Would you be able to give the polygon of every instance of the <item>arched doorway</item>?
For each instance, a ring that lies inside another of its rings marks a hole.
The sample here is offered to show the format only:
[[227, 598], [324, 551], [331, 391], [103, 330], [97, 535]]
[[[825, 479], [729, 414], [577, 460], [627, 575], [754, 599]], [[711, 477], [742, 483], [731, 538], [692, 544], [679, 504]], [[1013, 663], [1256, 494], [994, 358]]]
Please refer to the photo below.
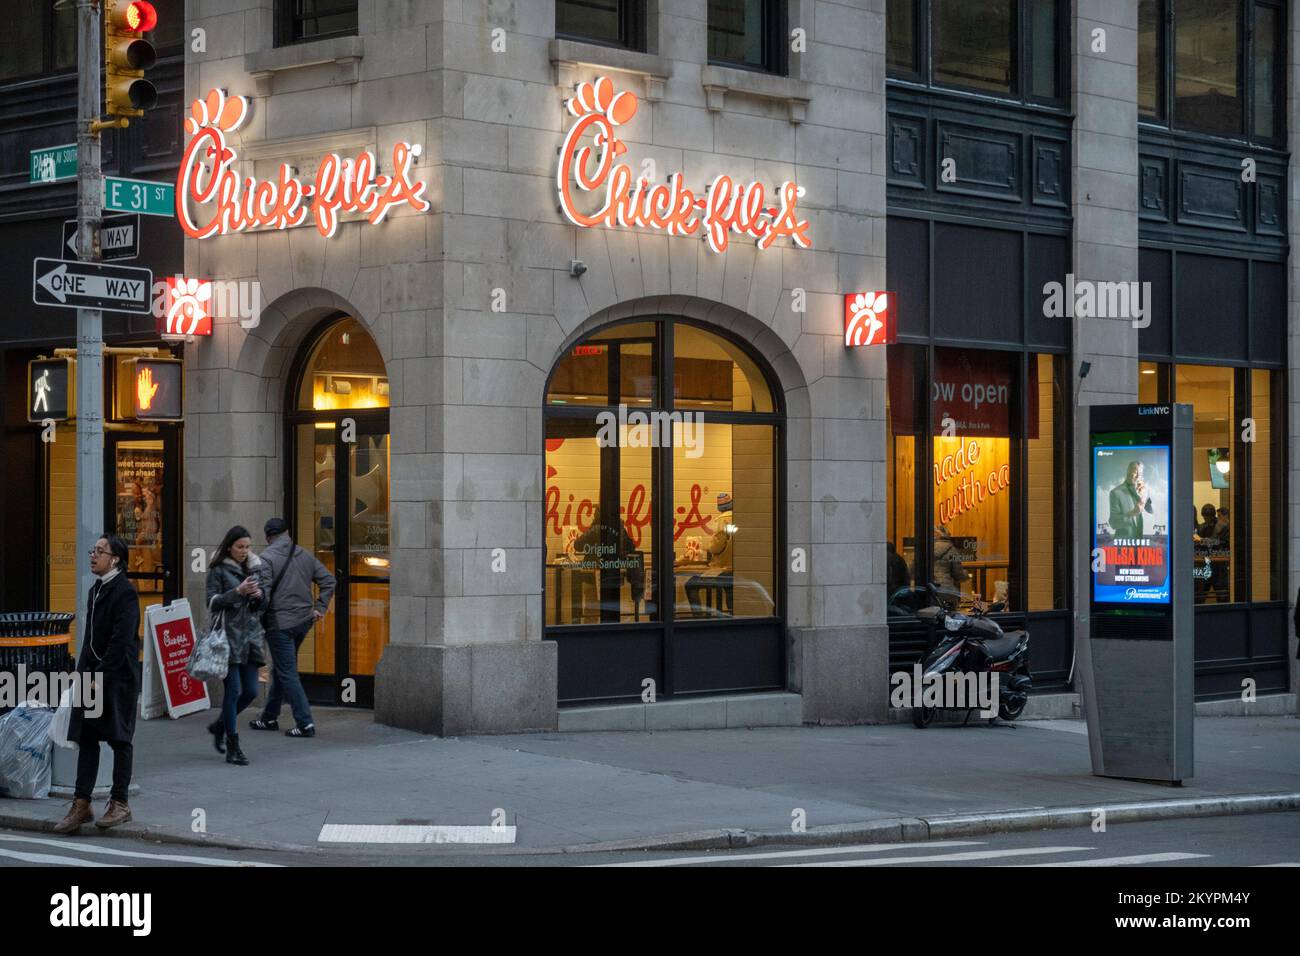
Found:
[[335, 577], [338, 586], [328, 616], [317, 624], [300, 649], [299, 669], [312, 702], [373, 706], [374, 669], [389, 638], [390, 523], [389, 386], [383, 359], [372, 337], [354, 317], [337, 316], [321, 324], [307, 340], [292, 376], [286, 409], [287, 515], [297, 543], [314, 554]]
[[784, 621], [783, 412], [775, 377], [745, 344], [681, 319], [635, 319], [601, 329], [570, 348], [553, 369], [547, 387], [544, 414], [546, 465], [543, 601], [547, 638], [558, 643], [558, 697], [561, 704], [642, 698], [652, 682], [656, 697], [783, 688], [786, 683]]

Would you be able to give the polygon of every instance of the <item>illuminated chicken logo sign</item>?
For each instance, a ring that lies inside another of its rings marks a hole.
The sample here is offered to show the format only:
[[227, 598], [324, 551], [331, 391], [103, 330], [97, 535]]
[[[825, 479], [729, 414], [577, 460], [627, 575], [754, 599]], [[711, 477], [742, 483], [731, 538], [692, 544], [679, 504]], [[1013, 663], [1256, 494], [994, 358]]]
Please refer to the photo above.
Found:
[[183, 231], [191, 238], [202, 239], [257, 228], [286, 229], [304, 224], [310, 214], [320, 234], [328, 239], [336, 233], [341, 213], [358, 213], [373, 225], [382, 221], [392, 208], [407, 205], [423, 214], [432, 206], [423, 196], [427, 184], [411, 178], [411, 164], [421, 153], [421, 146], [399, 141], [393, 146], [391, 174], [379, 174], [375, 154], [364, 150], [354, 159], [342, 159], [334, 152], [324, 156], [312, 183], [301, 183], [290, 164], [281, 164], [276, 179], [259, 182], [250, 177], [241, 178], [233, 169], [239, 157], [226, 138], [240, 128], [249, 114], [249, 100], [213, 89], [204, 99], [195, 100], [185, 126], [192, 138], [183, 155], [176, 186], [176, 212]]
[[[633, 120], [639, 106], [635, 93], [617, 90], [610, 79], [603, 77], [579, 85], [575, 95], [565, 102], [569, 113], [576, 118], [561, 146], [556, 182], [561, 210], [569, 221], [578, 227], [639, 227], [665, 231], [669, 236], [694, 235], [702, 228], [712, 251], [725, 252], [732, 234], [755, 238], [758, 249], [767, 250], [778, 238], [787, 237], [803, 249], [812, 247], [808, 222], [798, 217], [795, 204], [804, 191], [793, 182], [784, 182], [770, 198], [761, 182], [738, 183], [725, 173], [715, 177], [701, 196], [686, 187], [681, 173], [673, 173], [665, 183], [656, 184], [646, 177], [637, 177], [630, 165], [617, 160], [627, 152], [627, 145], [618, 138], [618, 129]], [[603, 191], [601, 206], [593, 213], [582, 212], [574, 186], [581, 192]], [[583, 142], [592, 133], [590, 145]]]
[[845, 347], [851, 347], [890, 344], [894, 341], [895, 335], [891, 293], [885, 292], [848, 293], [845, 297]]

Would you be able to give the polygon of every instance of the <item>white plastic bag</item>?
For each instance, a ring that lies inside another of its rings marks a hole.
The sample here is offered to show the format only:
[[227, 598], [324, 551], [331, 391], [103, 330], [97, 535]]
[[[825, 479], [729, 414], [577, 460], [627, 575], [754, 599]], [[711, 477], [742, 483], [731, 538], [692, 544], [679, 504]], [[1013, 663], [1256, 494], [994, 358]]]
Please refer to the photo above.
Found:
[[75, 683], [64, 690], [48, 732], [49, 739], [54, 745], [74, 750], [78, 750], [78, 742], [68, 740], [68, 733], [74, 697]]
[[186, 671], [195, 679], [201, 681], [224, 679], [228, 674], [230, 648], [224, 629], [223, 615], [217, 614], [207, 632], [199, 638], [191, 652]]
[[48, 739], [49, 729], [55, 710], [28, 700], [0, 719], [0, 793], [11, 798], [42, 799], [48, 797], [51, 784], [52, 748]]

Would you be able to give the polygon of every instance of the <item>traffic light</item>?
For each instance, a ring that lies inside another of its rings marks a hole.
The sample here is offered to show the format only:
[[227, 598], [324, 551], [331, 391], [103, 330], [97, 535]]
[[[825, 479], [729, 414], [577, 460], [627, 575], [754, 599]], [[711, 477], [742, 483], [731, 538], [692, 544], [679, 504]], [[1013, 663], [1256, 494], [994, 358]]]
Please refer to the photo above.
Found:
[[105, 97], [107, 114], [121, 118], [116, 125], [127, 126], [129, 117], [138, 117], [157, 104], [157, 92], [154, 84], [144, 78], [144, 72], [156, 63], [155, 47], [143, 35], [156, 28], [158, 19], [156, 8], [145, 0], [104, 0], [105, 53]]

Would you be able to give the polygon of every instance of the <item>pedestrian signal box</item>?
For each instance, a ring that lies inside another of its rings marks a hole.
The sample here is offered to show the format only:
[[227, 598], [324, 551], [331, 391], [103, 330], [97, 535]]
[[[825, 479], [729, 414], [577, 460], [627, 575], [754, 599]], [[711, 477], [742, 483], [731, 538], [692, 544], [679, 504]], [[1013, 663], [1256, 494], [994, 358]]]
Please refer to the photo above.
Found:
[[68, 358], [53, 358], [30, 361], [28, 366], [27, 417], [28, 422], [38, 423], [48, 420], [65, 421], [75, 416], [75, 361]]
[[114, 418], [123, 421], [156, 422], [174, 422], [183, 420], [183, 364], [181, 360], [168, 358], [137, 357], [118, 359], [114, 393]]

